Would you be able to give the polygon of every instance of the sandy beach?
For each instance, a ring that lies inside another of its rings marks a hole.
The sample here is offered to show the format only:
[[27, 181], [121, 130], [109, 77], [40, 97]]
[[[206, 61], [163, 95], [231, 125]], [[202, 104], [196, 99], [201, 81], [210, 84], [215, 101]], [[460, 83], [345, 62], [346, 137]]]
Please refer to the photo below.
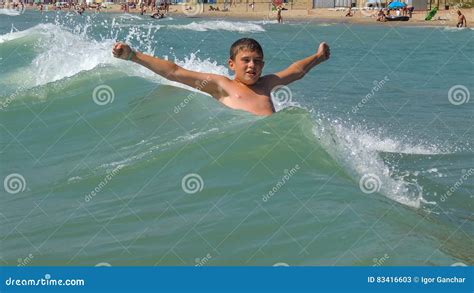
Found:
[[[348, 10], [347, 8], [320, 8], [318, 9], [309, 9], [305, 10], [301, 9], [287, 10], [282, 12], [283, 21], [313, 21], [318, 22], [341, 23], [369, 24], [384, 25], [398, 25], [437, 26], [455, 26], [457, 22], [457, 9], [443, 10], [439, 11], [432, 21], [424, 21], [427, 11], [415, 11], [412, 18], [408, 21], [404, 22], [380, 22], [376, 21], [376, 16], [377, 10], [369, 10], [353, 8], [354, 17], [345, 17]], [[262, 20], [276, 20], [276, 11], [271, 11], [267, 8], [263, 8], [257, 11], [248, 11], [245, 4], [237, 5], [237, 7], [233, 7], [230, 11], [226, 12], [214, 11], [209, 11], [208, 5], [204, 5], [203, 12], [194, 17], [226, 18]], [[469, 20], [474, 19], [473, 9], [460, 9], [468, 20], [469, 27]], [[173, 13], [184, 15], [183, 10], [178, 6], [173, 6]]]
[[[457, 12], [458, 8], [452, 7], [448, 10], [440, 9], [431, 21], [425, 21], [426, 11], [414, 11], [412, 18], [408, 21], [402, 21], [380, 22], [376, 21], [376, 16], [377, 10], [368, 10], [360, 8], [353, 8], [353, 17], [345, 17], [348, 10], [347, 8], [329, 8], [307, 9], [289, 9], [282, 12], [283, 22], [291, 21], [334, 23], [361, 24], [369, 24], [391, 26], [455, 26], [457, 22]], [[253, 10], [244, 3], [231, 7], [228, 11], [222, 11], [218, 4], [213, 7], [219, 7], [221, 11], [210, 11], [210, 4], [202, 4], [202, 8], [194, 8], [190, 11], [186, 11], [182, 5], [171, 5], [168, 16], [178, 15], [193, 18], [240, 19], [270, 21], [276, 21], [276, 11], [271, 11], [267, 3], [263, 3], [255, 6]], [[472, 8], [460, 9], [467, 19], [468, 28], [474, 18], [474, 12]], [[114, 13], [123, 13], [119, 5], [114, 4], [102, 9], [101, 12]], [[140, 14], [140, 8], [135, 9], [130, 9], [129, 13], [136, 14]], [[94, 9], [89, 8], [85, 13], [96, 13]], [[39, 9], [36, 7], [28, 6], [27, 9]], [[146, 15], [150, 15], [150, 11], [147, 11]]]

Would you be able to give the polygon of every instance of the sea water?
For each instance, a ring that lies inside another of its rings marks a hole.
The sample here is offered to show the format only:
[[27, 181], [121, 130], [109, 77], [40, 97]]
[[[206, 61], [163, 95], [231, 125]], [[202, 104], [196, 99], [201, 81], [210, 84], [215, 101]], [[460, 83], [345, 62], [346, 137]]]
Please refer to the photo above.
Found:
[[[171, 17], [156, 21], [144, 16], [124, 14], [84, 14], [27, 11], [0, 15], [0, 136], [2, 189], [0, 199], [1, 239], [0, 261], [1, 265], [43, 265], [453, 265], [473, 265], [474, 127], [473, 31], [430, 27], [393, 27], [389, 25], [369, 26], [312, 22], [291, 22], [280, 25], [267, 20], [247, 21]], [[136, 64], [112, 58], [111, 47], [118, 40], [130, 43], [134, 48], [175, 62], [188, 69], [233, 77], [226, 64], [230, 45], [240, 37], [253, 37], [262, 44], [265, 54], [264, 74], [278, 72], [295, 61], [315, 53], [320, 42], [326, 41], [331, 46], [331, 59], [313, 69], [301, 80], [273, 92], [277, 114], [265, 118], [226, 108], [205, 93], [169, 81]]]

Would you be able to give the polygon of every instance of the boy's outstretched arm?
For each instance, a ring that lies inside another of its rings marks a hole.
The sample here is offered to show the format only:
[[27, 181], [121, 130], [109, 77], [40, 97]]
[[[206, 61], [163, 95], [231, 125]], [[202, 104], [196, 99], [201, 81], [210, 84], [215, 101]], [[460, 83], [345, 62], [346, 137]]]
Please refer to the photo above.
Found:
[[207, 93], [218, 99], [226, 94], [222, 92], [222, 83], [228, 81], [228, 78], [220, 75], [198, 72], [187, 70], [179, 66], [172, 62], [148, 55], [137, 51], [133, 51], [129, 45], [119, 42], [114, 45], [112, 52], [114, 57], [135, 62], [149, 69], [163, 77], [169, 80], [179, 82]]
[[274, 74], [266, 76], [265, 78], [268, 78], [268, 82], [271, 88], [280, 85], [286, 85], [300, 79], [315, 66], [329, 59], [330, 57], [330, 50], [328, 45], [324, 42], [320, 44], [318, 49], [316, 53], [308, 57], [301, 60], [295, 62], [288, 67], [284, 70]]

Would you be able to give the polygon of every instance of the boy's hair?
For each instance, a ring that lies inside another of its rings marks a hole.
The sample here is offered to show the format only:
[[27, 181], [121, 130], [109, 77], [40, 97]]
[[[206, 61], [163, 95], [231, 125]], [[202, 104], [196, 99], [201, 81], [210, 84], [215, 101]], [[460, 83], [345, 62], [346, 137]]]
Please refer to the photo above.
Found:
[[231, 60], [235, 60], [236, 55], [241, 51], [247, 49], [247, 50], [254, 51], [262, 55], [262, 59], [264, 55], [262, 47], [261, 46], [257, 41], [251, 38], [241, 38], [233, 43], [230, 48], [230, 58]]

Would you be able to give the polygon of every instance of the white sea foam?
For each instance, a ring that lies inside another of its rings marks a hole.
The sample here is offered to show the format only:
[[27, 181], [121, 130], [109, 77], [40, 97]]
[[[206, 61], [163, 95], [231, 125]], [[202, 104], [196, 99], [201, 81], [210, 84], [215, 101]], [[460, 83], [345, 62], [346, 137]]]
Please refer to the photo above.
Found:
[[90, 40], [86, 40], [83, 36], [74, 34], [59, 27], [52, 24], [41, 24], [22, 32], [13, 33], [10, 39], [28, 35], [38, 40], [35, 45], [35, 48], [39, 53], [30, 66], [18, 69], [9, 76], [12, 82], [20, 83], [25, 88], [42, 85], [76, 75], [81, 71], [90, 70], [103, 63], [113, 63], [114, 61], [110, 51], [113, 44], [112, 40], [100, 42]]
[[461, 28], [455, 27], [444, 27], [444, 31], [455, 32], [459, 32], [464, 30], [468, 30], [470, 28], [462, 27]]
[[362, 130], [358, 129], [352, 129], [353, 133], [358, 136], [358, 140], [367, 148], [371, 150], [380, 152], [401, 153], [406, 154], [427, 155], [431, 155], [442, 154], [446, 152], [441, 151], [438, 146], [421, 143], [408, 143], [399, 138], [395, 138], [385, 137], [378, 135], [372, 134]]
[[429, 203], [423, 197], [423, 187], [417, 183], [405, 181], [402, 177], [392, 174], [392, 169], [384, 161], [380, 156], [380, 152], [393, 151], [407, 153], [425, 154], [440, 153], [436, 148], [419, 145], [405, 144], [392, 139], [381, 139], [367, 133], [363, 133], [362, 129], [345, 127], [340, 121], [329, 121], [325, 119], [317, 119], [318, 125], [314, 127], [314, 133], [328, 153], [343, 166], [347, 173], [359, 183], [369, 175], [375, 181], [378, 188], [378, 192], [395, 201], [411, 207], [418, 208], [423, 204]]
[[0, 8], [0, 15], [15, 16], [17, 16], [21, 14], [21, 11], [13, 9], [2, 8], [1, 10]]
[[278, 22], [275, 18], [275, 20], [271, 20], [267, 19], [269, 20], [263, 20], [253, 21], [249, 21], [249, 23], [251, 23], [259, 25], [274, 24], [278, 24]]
[[24, 31], [16, 31], [5, 34], [4, 35], [0, 35], [0, 43], [2, 43], [29, 36], [31, 29], [28, 29]]
[[143, 18], [137, 15], [126, 13], [119, 15], [118, 17], [122, 19], [133, 20], [142, 20]]
[[157, 30], [163, 28], [161, 27], [165, 27], [162, 25], [149, 23], [147, 24], [114, 24], [114, 28], [133, 28], [131, 27], [138, 28], [143, 28], [147, 29], [152, 28]]
[[226, 31], [246, 33], [254, 32], [263, 32], [266, 30], [261, 26], [254, 23], [242, 22], [218, 21], [204, 21], [200, 22], [194, 22], [184, 25], [169, 25], [166, 27], [181, 30], [205, 31], [214, 30], [222, 30]]
[[[24, 31], [7, 34], [0, 37], [0, 43], [28, 36], [38, 41], [34, 44], [38, 54], [30, 66], [19, 68], [5, 77], [11, 83], [26, 88], [43, 85], [76, 75], [81, 72], [91, 70], [100, 66], [111, 66], [124, 73], [131, 76], [138, 76], [154, 82], [171, 85], [192, 90], [196, 89], [177, 83], [172, 82], [139, 65], [115, 58], [111, 55], [111, 49], [115, 41], [110, 39], [99, 41], [89, 39], [82, 33], [72, 33], [56, 25], [50, 24], [41, 24]], [[175, 63], [189, 70], [211, 73], [229, 76], [227, 68], [209, 59], [202, 60], [198, 56], [198, 52], [190, 54], [182, 60], [174, 58]], [[154, 50], [146, 36], [135, 37], [139, 32], [132, 30], [126, 38], [143, 39], [141, 47], [148, 47], [148, 54]], [[168, 56], [162, 56], [165, 60]]]

